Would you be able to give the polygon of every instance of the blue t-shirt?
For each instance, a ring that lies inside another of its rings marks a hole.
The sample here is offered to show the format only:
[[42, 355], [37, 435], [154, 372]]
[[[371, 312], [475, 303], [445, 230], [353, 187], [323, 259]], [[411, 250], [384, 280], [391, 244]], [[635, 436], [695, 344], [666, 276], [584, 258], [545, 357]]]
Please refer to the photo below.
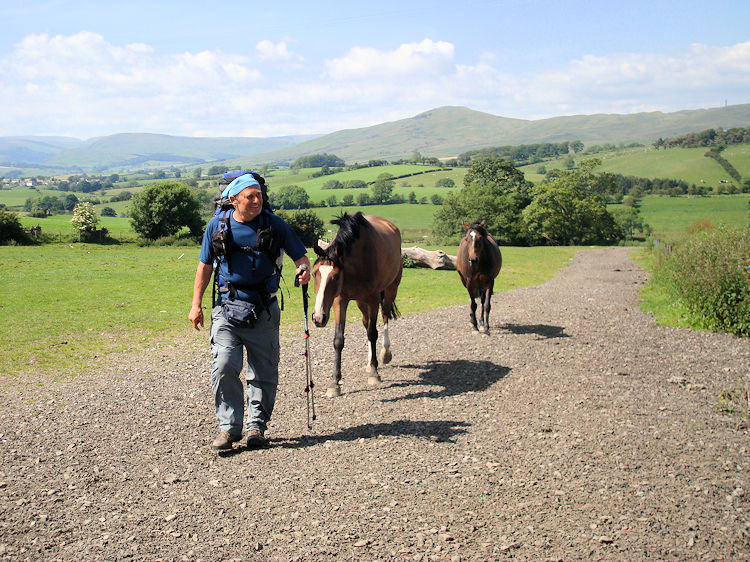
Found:
[[[237, 299], [257, 301], [257, 292], [249, 287], [264, 284], [268, 292], [276, 291], [280, 282], [272, 260], [265, 252], [246, 252], [238, 249], [237, 246], [255, 248], [257, 241], [257, 232], [260, 228], [270, 225], [281, 249], [295, 261], [306, 255], [306, 248], [292, 229], [281, 217], [265, 210], [260, 215], [248, 223], [236, 221], [230, 211], [229, 216], [232, 244], [227, 244], [231, 262], [231, 274], [225, 255], [220, 258], [219, 272], [221, 276], [237, 288]], [[212, 264], [217, 256], [214, 251], [212, 240], [213, 235], [220, 227], [219, 217], [215, 216], [209, 222], [203, 237], [199, 261], [205, 264]], [[282, 257], [276, 262], [280, 270]]]

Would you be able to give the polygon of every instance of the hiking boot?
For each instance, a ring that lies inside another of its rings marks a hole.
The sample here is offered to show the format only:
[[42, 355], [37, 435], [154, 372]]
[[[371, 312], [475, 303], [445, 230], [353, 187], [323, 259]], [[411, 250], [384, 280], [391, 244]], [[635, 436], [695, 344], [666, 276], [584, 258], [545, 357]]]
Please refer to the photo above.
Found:
[[264, 437], [264, 433], [260, 430], [251, 430], [248, 432], [247, 443], [247, 448], [259, 448], [268, 446], [268, 439]]
[[211, 444], [211, 447], [216, 450], [224, 450], [231, 449], [233, 443], [238, 441], [242, 438], [242, 434], [231, 434], [221, 430]]

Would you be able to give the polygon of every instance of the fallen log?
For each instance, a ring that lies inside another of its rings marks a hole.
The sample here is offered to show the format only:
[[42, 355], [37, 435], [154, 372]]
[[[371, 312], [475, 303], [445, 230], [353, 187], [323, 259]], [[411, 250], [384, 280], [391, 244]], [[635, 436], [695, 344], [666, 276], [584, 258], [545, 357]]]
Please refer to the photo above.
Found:
[[428, 268], [439, 270], [456, 270], [456, 256], [450, 256], [441, 250], [429, 251], [415, 246], [410, 248], [402, 248], [402, 255], [414, 262], [417, 267]]

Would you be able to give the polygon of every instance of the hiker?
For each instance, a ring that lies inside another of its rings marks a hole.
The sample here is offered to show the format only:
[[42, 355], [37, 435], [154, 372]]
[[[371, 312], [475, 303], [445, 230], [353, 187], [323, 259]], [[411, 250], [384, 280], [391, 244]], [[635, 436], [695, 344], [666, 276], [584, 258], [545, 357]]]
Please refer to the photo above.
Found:
[[[204, 325], [202, 299], [217, 261], [218, 290], [214, 294], [215, 303], [211, 315], [210, 341], [213, 360], [211, 380], [219, 432], [210, 447], [217, 450], [231, 449], [233, 443], [242, 439], [245, 405], [247, 410], [247, 447], [252, 448], [268, 445], [265, 434], [274, 406], [278, 381], [280, 307], [276, 296], [281, 276], [281, 250], [287, 253], [296, 265], [295, 273], [301, 284], [308, 284], [310, 264], [303, 244], [285, 220], [271, 212], [264, 181], [259, 182], [253, 172], [236, 177], [221, 194], [230, 201], [233, 209], [218, 213], [209, 221], [204, 234], [195, 280], [189, 320], [197, 331]], [[246, 397], [239, 376], [243, 366], [243, 346], [246, 351]]]

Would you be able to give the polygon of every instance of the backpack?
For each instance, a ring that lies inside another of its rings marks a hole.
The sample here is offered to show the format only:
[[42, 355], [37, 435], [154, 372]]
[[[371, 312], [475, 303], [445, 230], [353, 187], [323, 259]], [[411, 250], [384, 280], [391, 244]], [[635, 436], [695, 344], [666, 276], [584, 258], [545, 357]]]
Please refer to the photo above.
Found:
[[[259, 283], [248, 287], [259, 294], [263, 305], [267, 309], [270, 300], [270, 292], [267, 287], [268, 280], [275, 274], [278, 278], [279, 284], [283, 278], [280, 263], [281, 246], [268, 217], [272, 212], [269, 202], [264, 178], [255, 172], [244, 170], [225, 173], [219, 183], [221, 191], [214, 200], [215, 211], [214, 215], [218, 217], [219, 227], [213, 236], [212, 242], [214, 251], [218, 257], [214, 262], [214, 278], [212, 300], [212, 306], [216, 306], [216, 301], [221, 293], [229, 293], [230, 298], [234, 298], [236, 291], [236, 287], [222, 276], [219, 267], [221, 256], [225, 256], [228, 272], [232, 273], [231, 258], [231, 252], [238, 250], [249, 254], [258, 252], [266, 254], [274, 266], [274, 273]], [[223, 191], [234, 179], [248, 173], [253, 175], [254, 179], [260, 184], [263, 197], [263, 207], [259, 216], [261, 224], [257, 232], [257, 239], [255, 248], [236, 245], [232, 236], [230, 219], [234, 209], [228, 197], [222, 197]], [[280, 309], [284, 309], [284, 299], [282, 291]]]

